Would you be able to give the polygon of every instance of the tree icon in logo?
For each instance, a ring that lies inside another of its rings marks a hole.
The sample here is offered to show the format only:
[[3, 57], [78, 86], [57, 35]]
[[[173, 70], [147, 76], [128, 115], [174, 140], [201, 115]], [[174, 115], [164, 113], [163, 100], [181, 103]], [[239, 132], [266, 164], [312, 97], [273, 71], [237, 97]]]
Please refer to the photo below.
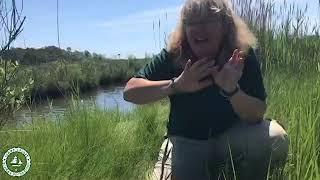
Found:
[[21, 159], [16, 156], [19, 154], [15, 155], [11, 162], [10, 163], [11, 167], [16, 169], [14, 170], [17, 172], [18, 171], [17, 168], [23, 167], [21, 166], [25, 163], [22, 163]]
[[31, 165], [31, 159], [29, 155], [24, 149], [20, 148], [11, 148], [13, 149], [9, 149], [5, 154], [2, 162], [4, 170], [11, 176], [22, 176], [26, 174], [29, 169]]

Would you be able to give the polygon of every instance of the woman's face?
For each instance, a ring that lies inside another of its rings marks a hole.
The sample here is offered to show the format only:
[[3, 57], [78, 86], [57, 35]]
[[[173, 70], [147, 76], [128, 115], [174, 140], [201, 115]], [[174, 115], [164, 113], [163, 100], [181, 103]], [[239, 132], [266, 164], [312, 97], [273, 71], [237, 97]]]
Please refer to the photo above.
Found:
[[206, 57], [215, 57], [219, 52], [219, 46], [222, 40], [223, 34], [223, 28], [222, 24], [218, 21], [202, 19], [202, 20], [197, 19], [197, 20], [186, 23], [186, 32], [187, 40], [195, 56], [199, 59]]

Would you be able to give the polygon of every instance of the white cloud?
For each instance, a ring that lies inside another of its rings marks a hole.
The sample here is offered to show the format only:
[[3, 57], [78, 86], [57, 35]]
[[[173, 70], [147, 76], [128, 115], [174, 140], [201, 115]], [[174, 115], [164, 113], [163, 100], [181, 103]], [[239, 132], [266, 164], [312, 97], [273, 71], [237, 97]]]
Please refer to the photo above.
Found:
[[151, 25], [155, 22], [162, 21], [168, 21], [164, 23], [171, 23], [177, 19], [181, 7], [179, 6], [173, 6], [175, 7], [171, 7], [159, 9], [148, 10], [132, 14], [127, 15], [122, 17], [117, 17], [113, 19], [98, 23], [97, 25], [100, 27], [111, 28], [119, 28], [134, 27], [138, 27], [142, 25]]

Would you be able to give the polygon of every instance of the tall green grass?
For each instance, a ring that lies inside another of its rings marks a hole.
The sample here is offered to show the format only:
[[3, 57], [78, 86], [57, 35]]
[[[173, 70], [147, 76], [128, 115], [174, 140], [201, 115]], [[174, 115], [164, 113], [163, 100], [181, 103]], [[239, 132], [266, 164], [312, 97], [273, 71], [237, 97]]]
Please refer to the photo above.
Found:
[[[152, 105], [137, 107], [133, 112], [125, 113], [116, 110], [102, 111], [94, 107], [85, 107], [77, 103], [69, 108], [64, 118], [55, 122], [45, 119], [39, 119], [31, 125], [26, 126], [21, 130], [32, 130], [17, 132], [8, 127], [0, 132], [1, 145], [0, 154], [12, 147], [23, 147], [29, 152], [32, 158], [32, 167], [24, 179], [145, 179], [152, 172], [153, 166], [157, 159], [160, 146], [162, 142], [169, 110], [168, 102], [164, 101]], [[279, 72], [274, 72], [265, 76], [266, 85], [268, 94], [268, 104], [267, 117], [276, 119], [284, 124], [291, 140], [289, 155], [283, 177], [274, 179], [305, 180], [314, 180], [320, 178], [319, 164], [320, 156], [320, 136], [318, 132], [320, 125], [320, 91], [319, 87], [320, 83], [320, 75], [311, 77], [306, 75], [302, 76]], [[0, 179], [10, 179], [4, 171], [0, 171]]]
[[320, 107], [320, 73], [311, 75], [305, 75], [299, 76], [292, 73], [290, 74], [278, 72], [271, 72], [273, 73], [266, 76], [266, 85], [268, 88], [269, 97], [268, 98], [268, 110], [266, 116], [277, 119], [285, 125], [290, 138], [290, 147], [287, 166], [286, 164], [285, 175], [288, 179], [302, 179], [311, 180], [320, 179], [320, 171], [319, 167], [320, 163], [320, 137], [319, 133], [320, 123], [320, 115], [319, 111]]
[[[168, 115], [168, 104], [157, 104], [140, 107], [129, 113], [122, 113], [116, 110], [108, 111], [102, 111], [95, 108], [83, 107], [81, 105], [71, 106], [64, 118], [57, 122], [41, 119], [30, 125], [23, 128], [31, 131], [12, 132], [13, 128], [5, 127], [0, 133], [1, 144], [0, 149], [1, 155], [11, 147], [18, 146], [25, 148], [32, 156], [32, 167], [24, 179], [144, 179], [152, 171], [162, 140]], [[260, 6], [256, 10], [246, 11], [246, 3], [254, 2], [250, 0], [239, 1], [240, 13], [254, 29], [258, 37], [261, 52], [263, 73], [268, 95], [268, 108], [266, 116], [277, 120], [284, 124], [290, 138], [290, 147], [288, 159], [283, 176], [275, 179], [304, 180], [315, 180], [320, 179], [320, 136], [318, 132], [320, 128], [320, 67], [319, 50], [320, 44], [319, 35], [310, 36], [305, 29], [307, 22], [299, 23], [299, 10], [287, 10], [282, 17], [289, 17], [277, 25], [268, 19], [277, 19], [278, 15], [272, 11], [272, 4], [268, 5], [257, 2]], [[0, 170], [0, 179], [10, 179], [6, 173]], [[298, 26], [294, 26], [289, 22], [298, 22]], [[313, 34], [319, 32], [317, 28]]]
[[[320, 3], [314, 0], [305, 2], [306, 6], [298, 6], [295, 1], [277, 0], [279, 1], [249, 0], [232, 0], [237, 14], [241, 16], [251, 28], [257, 37], [258, 41], [258, 46], [261, 53], [262, 67], [264, 71], [273, 71], [277, 69], [281, 71], [293, 72], [298, 73], [308, 71], [312, 71], [313, 73], [318, 70], [319, 73], [319, 60], [320, 28], [320, 15], [310, 20], [308, 16], [308, 12], [310, 13], [309, 6], [319, 4], [319, 7], [312, 7], [320, 12]], [[318, 13], [314, 12], [310, 14], [315, 15]], [[301, 1], [299, 4], [303, 4]]]
[[[13, 146], [23, 147], [28, 151], [32, 159], [32, 166], [30, 172], [23, 178], [28, 179], [130, 179], [144, 179], [155, 159], [157, 158], [160, 140], [165, 132], [165, 124], [164, 117], [167, 112], [167, 107], [157, 109], [161, 106], [150, 106], [136, 109], [136, 110], [127, 114], [122, 113], [116, 110], [102, 111], [94, 107], [84, 107], [80, 105], [76, 105], [68, 111], [64, 119], [57, 122], [41, 119], [23, 129], [32, 131], [11, 131], [10, 128], [0, 132], [1, 144], [2, 144], [0, 149], [1, 155], [7, 150]], [[8, 175], [1, 169], [0, 174], [1, 179], [10, 179]]]
[[29, 72], [34, 80], [34, 84], [31, 90], [30, 94], [26, 94], [33, 99], [47, 96], [52, 97], [61, 96], [65, 94], [77, 93], [74, 91], [78, 90], [81, 92], [87, 91], [95, 88], [101, 85], [123, 84], [125, 82], [139, 69], [148, 61], [144, 60], [134, 60], [130, 59], [128, 60], [108, 60], [104, 61], [100, 60], [95, 60], [79, 62], [69, 63], [52, 62], [44, 64], [29, 66], [23, 66], [21, 70]]

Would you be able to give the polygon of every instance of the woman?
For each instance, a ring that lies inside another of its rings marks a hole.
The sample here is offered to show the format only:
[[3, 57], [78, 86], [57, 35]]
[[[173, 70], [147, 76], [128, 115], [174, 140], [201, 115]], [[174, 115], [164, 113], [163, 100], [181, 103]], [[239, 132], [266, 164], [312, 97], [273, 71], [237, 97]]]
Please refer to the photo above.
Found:
[[[278, 166], [282, 167], [286, 159], [288, 150], [288, 138], [286, 132], [277, 122], [263, 119], [267, 107], [266, 102], [266, 94], [260, 69], [259, 63], [253, 49], [256, 39], [242, 20], [234, 14], [227, 0], [187, 0], [182, 8], [180, 21], [176, 29], [170, 37], [170, 43], [168, 49], [164, 49], [147, 65], [128, 81], [124, 91], [124, 99], [137, 104], [144, 104], [151, 103], [166, 97], [170, 97], [170, 108], [169, 121], [167, 125], [169, 141], [172, 145], [172, 179], [179, 180], [199, 180], [218, 179], [225, 175], [237, 176], [241, 179], [266, 179], [268, 171]], [[228, 164], [230, 172], [226, 173]]]

